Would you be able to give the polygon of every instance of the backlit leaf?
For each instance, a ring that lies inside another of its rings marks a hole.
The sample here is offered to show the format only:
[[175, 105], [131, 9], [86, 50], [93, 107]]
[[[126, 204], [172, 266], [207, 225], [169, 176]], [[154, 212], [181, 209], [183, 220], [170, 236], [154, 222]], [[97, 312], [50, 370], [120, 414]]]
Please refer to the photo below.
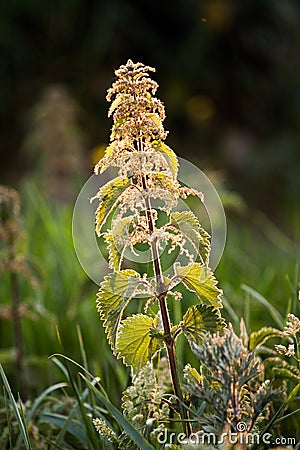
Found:
[[153, 122], [156, 126], [158, 128], [162, 126], [161, 121], [158, 115], [159, 114], [153, 113], [146, 113], [145, 116], [149, 117]]
[[298, 373], [297, 375], [297, 370], [295, 370], [295, 367], [289, 365], [288, 367], [276, 368], [278, 367], [273, 368], [273, 372], [275, 376], [276, 379], [288, 379], [297, 383], [299, 383], [300, 381], [300, 377]]
[[100, 175], [102, 173], [111, 165], [114, 153], [115, 153], [115, 141], [106, 147], [103, 158], [96, 164], [94, 171], [97, 176], [100, 171]]
[[100, 285], [100, 289], [97, 295], [97, 308], [104, 325], [111, 347], [115, 352], [116, 338], [121, 320], [125, 308], [133, 296], [134, 292], [140, 281], [139, 274], [133, 270], [124, 270], [122, 271], [117, 271], [106, 276], [104, 280]]
[[185, 211], [181, 212], [174, 212], [171, 216], [171, 225], [180, 231], [184, 237], [188, 239], [192, 244], [195, 249], [200, 256], [204, 264], [207, 264], [210, 250], [209, 234], [201, 227], [199, 222], [196, 216], [190, 211]]
[[181, 278], [181, 282], [190, 290], [196, 293], [202, 303], [212, 306], [216, 308], [221, 308], [222, 306], [221, 298], [222, 292], [217, 286], [217, 281], [214, 276], [212, 272], [209, 268], [198, 263], [194, 263], [183, 267], [177, 266], [175, 270], [177, 275]]
[[109, 214], [118, 201], [120, 196], [126, 189], [130, 184], [130, 179], [126, 178], [117, 177], [104, 185], [100, 189], [96, 196], [92, 199], [99, 198], [100, 202], [98, 207], [96, 211], [96, 231], [99, 236], [101, 233], [101, 228], [107, 219]]
[[148, 360], [154, 355], [158, 347], [157, 339], [150, 336], [150, 331], [154, 326], [154, 319], [142, 314], [139, 314], [129, 317], [122, 321], [119, 331], [116, 345], [117, 347], [118, 357], [123, 358], [124, 363], [133, 367], [134, 372], [136, 372], [145, 365]]
[[283, 332], [275, 328], [271, 327], [264, 327], [259, 330], [251, 333], [250, 335], [249, 348], [251, 350], [253, 350], [258, 347], [263, 345], [268, 339], [276, 337], [286, 337], [283, 333]]
[[163, 155], [166, 159], [169, 165], [174, 178], [177, 178], [178, 170], [178, 161], [176, 155], [173, 150], [169, 147], [163, 142], [158, 140], [156, 140], [151, 143], [152, 147]]
[[108, 113], [108, 117], [112, 116], [111, 115], [117, 107], [121, 104], [125, 97], [125, 95], [123, 94], [118, 94], [112, 103], [109, 109]]
[[124, 251], [128, 243], [128, 239], [129, 229], [131, 223], [135, 216], [129, 216], [118, 220], [112, 229], [105, 233], [104, 238], [108, 245], [109, 255], [109, 267], [115, 270], [119, 270], [122, 262], [123, 256]]
[[198, 305], [194, 305], [188, 309], [183, 318], [183, 320], [181, 323], [181, 328], [183, 332], [189, 340], [193, 340], [195, 343], [200, 344], [203, 339], [204, 333], [209, 332], [213, 333], [219, 330], [222, 330], [225, 326], [225, 321], [220, 315], [219, 311], [215, 309], [211, 306], [202, 304]]

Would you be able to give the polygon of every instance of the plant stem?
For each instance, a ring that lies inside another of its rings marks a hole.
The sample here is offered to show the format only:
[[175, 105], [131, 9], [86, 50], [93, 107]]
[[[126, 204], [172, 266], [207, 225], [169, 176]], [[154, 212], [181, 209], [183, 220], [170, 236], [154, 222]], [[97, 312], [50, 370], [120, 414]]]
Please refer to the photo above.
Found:
[[[179, 400], [180, 414], [183, 421], [183, 426], [185, 430], [187, 437], [191, 434], [191, 428], [188, 419], [188, 413], [183, 404], [184, 400], [180, 384], [175, 349], [175, 340], [171, 333], [171, 328], [169, 314], [166, 299], [167, 294], [163, 279], [161, 265], [159, 257], [158, 245], [155, 239], [151, 244], [151, 249], [154, 271], [158, 289], [158, 294], [159, 306], [161, 314], [165, 337], [164, 340], [166, 346], [168, 357], [172, 381], [174, 392], [178, 399]], [[145, 199], [147, 220], [150, 233], [154, 233], [154, 221], [152, 211], [151, 200], [147, 195]], [[142, 186], [145, 191], [147, 188], [147, 184], [146, 177], [142, 175]]]
[[12, 272], [10, 275], [11, 284], [12, 300], [12, 316], [14, 333], [16, 352], [16, 363], [17, 373], [19, 380], [19, 391], [21, 399], [24, 400], [26, 399], [26, 384], [24, 376], [24, 364], [23, 355], [22, 334], [20, 317], [19, 310], [19, 293], [16, 273]]

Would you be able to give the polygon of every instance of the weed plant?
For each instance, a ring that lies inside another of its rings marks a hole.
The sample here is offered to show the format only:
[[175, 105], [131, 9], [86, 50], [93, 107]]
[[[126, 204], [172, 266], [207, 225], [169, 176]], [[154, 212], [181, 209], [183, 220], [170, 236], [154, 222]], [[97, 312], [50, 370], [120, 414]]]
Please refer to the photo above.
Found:
[[[24, 225], [28, 235], [24, 252], [39, 282], [34, 287], [20, 282], [20, 297], [30, 299], [31, 314], [22, 318], [25, 371], [29, 395], [27, 401], [18, 397], [12, 373], [14, 361], [8, 348], [9, 324], [1, 317], [1, 358], [0, 372], [3, 383], [0, 414], [0, 449], [138, 449], [171, 448], [269, 448], [280, 443], [299, 448], [300, 326], [298, 300], [299, 285], [294, 244], [261, 216], [252, 217], [243, 229], [229, 221], [229, 243], [217, 272], [225, 294], [221, 291], [209, 266], [210, 238], [193, 212], [175, 210], [179, 197], [192, 196], [202, 198], [201, 193], [180, 185], [177, 179], [178, 164], [175, 153], [165, 143], [166, 133], [162, 124], [165, 116], [163, 104], [154, 96], [158, 85], [148, 77], [153, 68], [129, 61], [116, 72], [117, 79], [108, 93], [108, 100], [112, 101], [109, 113], [114, 119], [110, 143], [103, 158], [96, 166], [96, 171], [105, 171], [110, 165], [118, 167], [119, 176], [101, 187], [95, 197], [99, 202], [96, 218], [96, 231], [108, 247], [111, 272], [103, 280], [97, 298], [97, 305], [104, 327], [100, 326], [94, 310], [93, 289], [76, 261], [70, 231], [71, 209], [66, 206], [54, 207], [43, 199], [30, 182], [23, 191]], [[145, 264], [131, 262], [131, 255], [148, 249], [151, 255], [145, 275]], [[1, 298], [9, 299], [8, 267], [2, 270]], [[177, 437], [183, 432], [189, 443], [161, 441], [172, 434]], [[199, 439], [206, 433], [215, 438], [215, 445], [203, 438], [199, 446], [191, 445], [197, 435]], [[166, 274], [162, 269], [161, 252], [169, 265]], [[236, 433], [239, 439], [237, 446], [229, 440], [230, 433]], [[258, 435], [258, 441], [247, 441], [248, 434]], [[253, 238], [260, 242], [258, 247], [252, 245]]]

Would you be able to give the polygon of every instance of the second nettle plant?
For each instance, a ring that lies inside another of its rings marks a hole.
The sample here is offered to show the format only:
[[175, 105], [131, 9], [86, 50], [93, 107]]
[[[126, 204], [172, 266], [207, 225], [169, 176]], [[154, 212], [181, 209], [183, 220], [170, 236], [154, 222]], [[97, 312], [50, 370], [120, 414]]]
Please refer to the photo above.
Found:
[[[111, 102], [108, 115], [114, 118], [109, 144], [103, 157], [94, 168], [97, 175], [112, 166], [119, 168], [118, 176], [101, 187], [94, 198], [100, 200], [96, 213], [96, 231], [99, 236], [103, 236], [108, 246], [109, 267], [114, 271], [106, 276], [98, 293], [97, 306], [114, 355], [122, 359], [127, 366], [131, 366], [134, 378], [141, 374], [141, 370], [148, 370], [154, 361], [160, 362], [160, 353], [166, 350], [173, 391], [177, 403], [175, 407], [180, 416], [185, 432], [190, 432], [187, 410], [182, 389], [176, 354], [176, 339], [183, 333], [192, 346], [202, 344], [205, 332], [215, 332], [224, 328], [224, 322], [220, 314], [222, 292], [217, 286], [217, 281], [208, 266], [210, 249], [209, 235], [201, 226], [197, 217], [189, 210], [181, 211], [175, 210], [180, 198], [185, 199], [190, 195], [202, 198], [202, 194], [179, 183], [177, 179], [178, 163], [175, 153], [164, 143], [167, 133], [164, 129], [165, 110], [161, 101], [154, 96], [158, 86], [149, 76], [149, 72], [154, 72], [153, 68], [129, 61], [115, 72], [117, 79], [108, 91], [107, 100]], [[183, 294], [176, 289], [180, 284], [197, 295], [199, 302], [187, 309], [180, 323], [174, 324], [170, 321], [169, 309], [174, 301], [181, 300]], [[129, 257], [138, 253], [141, 245], [151, 254], [149, 273], [139, 273]], [[126, 308], [135, 298], [145, 302], [144, 312], [123, 317]], [[167, 275], [162, 271], [161, 253], [170, 254], [169, 259], [181, 259], [169, 267]]]

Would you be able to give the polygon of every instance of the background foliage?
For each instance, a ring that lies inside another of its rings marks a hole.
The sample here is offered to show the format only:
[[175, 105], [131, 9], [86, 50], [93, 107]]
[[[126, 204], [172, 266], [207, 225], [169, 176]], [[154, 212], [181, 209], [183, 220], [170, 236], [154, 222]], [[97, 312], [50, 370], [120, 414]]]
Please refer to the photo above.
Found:
[[299, 186], [299, 82], [300, 6], [296, 0], [281, 1], [199, 0], [151, 3], [119, 0], [108, 2], [101, 1], [65, 0], [50, 2], [32, 0], [1, 2], [1, 46], [2, 62], [0, 70], [1, 120], [1, 175], [5, 181], [18, 180], [25, 167], [29, 170], [28, 156], [21, 152], [24, 136], [28, 130], [28, 113], [48, 84], [59, 83], [65, 84], [82, 110], [81, 121], [88, 139], [88, 149], [107, 142], [108, 131], [106, 119], [105, 93], [114, 69], [130, 58], [158, 68], [157, 79], [161, 85], [160, 96], [167, 105], [167, 128], [175, 131], [170, 138], [170, 144], [180, 156], [193, 160], [203, 167], [226, 169], [231, 182], [251, 203], [266, 209], [278, 218], [295, 199]]

